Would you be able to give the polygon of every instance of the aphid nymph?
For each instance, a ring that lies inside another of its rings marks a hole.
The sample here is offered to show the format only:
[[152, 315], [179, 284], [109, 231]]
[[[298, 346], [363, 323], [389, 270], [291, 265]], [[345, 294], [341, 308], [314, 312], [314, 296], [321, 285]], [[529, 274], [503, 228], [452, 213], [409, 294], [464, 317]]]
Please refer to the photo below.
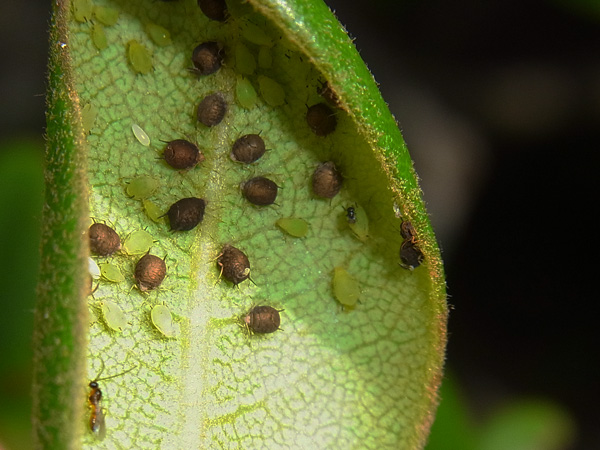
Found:
[[227, 6], [224, 0], [198, 0], [198, 5], [202, 11], [209, 19], [222, 22], [226, 20], [228, 13]]
[[137, 262], [135, 269], [134, 276], [139, 288], [143, 292], [152, 290], [160, 286], [166, 275], [166, 265], [164, 260], [154, 255], [147, 253]]
[[241, 184], [242, 193], [246, 199], [254, 205], [265, 206], [273, 204], [277, 198], [278, 188], [277, 184], [271, 180], [260, 175], [259, 177], [255, 177]]
[[201, 101], [197, 109], [197, 117], [198, 121], [207, 126], [210, 127], [217, 125], [222, 121], [227, 111], [227, 103], [223, 95], [219, 92], [207, 96]]
[[179, 170], [189, 170], [195, 167], [199, 163], [204, 162], [204, 157], [197, 146], [191, 142], [183, 139], [177, 139], [167, 143], [163, 153], [163, 156], [166, 162], [172, 167]]
[[226, 243], [223, 248], [221, 253], [217, 259], [217, 264], [220, 268], [220, 274], [235, 285], [237, 285], [250, 277], [250, 265], [248, 257], [240, 250]]
[[326, 103], [318, 103], [308, 108], [306, 115], [306, 120], [311, 130], [318, 136], [325, 136], [331, 133], [336, 129], [337, 123], [337, 117], [331, 108]]
[[168, 210], [167, 215], [169, 217], [170, 225], [172, 231], [189, 231], [196, 227], [203, 219], [206, 206], [206, 201], [200, 198], [192, 197], [188, 197], [180, 200], [174, 203]]
[[338, 194], [341, 188], [343, 180], [342, 176], [332, 161], [328, 161], [321, 164], [316, 168], [313, 174], [312, 184], [314, 193], [318, 196], [324, 198], [332, 198]]
[[266, 150], [264, 140], [257, 134], [248, 134], [241, 137], [234, 142], [230, 156], [233, 161], [240, 162], [247, 164], [253, 163], [263, 156]]
[[280, 329], [280, 312], [284, 310], [278, 310], [270, 306], [262, 305], [253, 307], [243, 318], [244, 323], [249, 331], [253, 333], [263, 334], [272, 333]]
[[109, 256], [121, 249], [121, 245], [120, 238], [114, 229], [102, 223], [95, 223], [90, 226], [88, 233], [90, 250], [94, 253], [100, 256]]
[[199, 75], [209, 75], [214, 73], [219, 70], [222, 64], [224, 56], [222, 47], [218, 43], [210, 41], [200, 44], [193, 49], [192, 56], [192, 61], [194, 68], [190, 70]]

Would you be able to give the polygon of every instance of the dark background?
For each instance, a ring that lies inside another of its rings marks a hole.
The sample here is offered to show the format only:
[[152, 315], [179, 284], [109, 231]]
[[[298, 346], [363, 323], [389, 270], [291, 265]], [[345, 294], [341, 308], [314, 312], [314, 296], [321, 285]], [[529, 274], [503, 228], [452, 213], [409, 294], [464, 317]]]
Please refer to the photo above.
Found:
[[[555, 404], [577, 423], [575, 438], [563, 449], [600, 449], [600, 362], [598, 356], [597, 317], [593, 312], [596, 298], [596, 219], [591, 217], [598, 204], [592, 189], [599, 164], [600, 112], [600, 3], [595, 1], [473, 0], [369, 0], [327, 0], [355, 41], [398, 121], [413, 156], [445, 260], [451, 306], [447, 370], [458, 387], [474, 425], [480, 424], [509, 398], [543, 398]], [[0, 201], [0, 448], [29, 448], [28, 431], [32, 318], [41, 202], [45, 72], [50, 1], [32, 0], [0, 4]]]

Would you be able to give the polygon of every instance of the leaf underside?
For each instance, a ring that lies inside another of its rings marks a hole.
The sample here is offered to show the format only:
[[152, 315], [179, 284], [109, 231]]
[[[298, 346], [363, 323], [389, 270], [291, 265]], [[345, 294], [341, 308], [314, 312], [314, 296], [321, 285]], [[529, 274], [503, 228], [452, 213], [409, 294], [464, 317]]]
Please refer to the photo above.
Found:
[[[87, 176], [90, 218], [112, 225], [124, 241], [131, 232], [144, 229], [155, 239], [149, 252], [166, 260], [167, 276], [159, 288], [144, 294], [135, 287], [133, 271], [139, 257], [122, 251], [108, 258], [93, 257], [98, 263], [109, 262], [120, 268], [126, 280], [117, 284], [101, 279], [93, 296], [87, 297], [89, 334], [87, 379], [82, 379], [78, 409], [86, 408], [86, 385], [91, 379], [116, 376], [101, 382], [108, 435], [99, 443], [89, 431], [82, 435], [84, 448], [422, 448], [436, 407], [445, 338], [446, 311], [441, 263], [404, 143], [364, 64], [327, 8], [318, 2], [258, 2], [254, 5], [230, 3], [231, 17], [224, 23], [207, 20], [193, 0], [170, 1], [94, 1], [119, 11], [118, 22], [104, 28], [108, 46], [99, 52], [90, 35], [97, 20], [76, 21], [67, 7], [59, 11], [68, 27], [65, 48], [53, 43], [72, 73], [76, 114], [90, 129], [79, 150], [87, 153]], [[127, 182], [142, 175], [153, 175], [161, 185], [149, 199], [164, 212], [180, 198], [196, 196], [207, 200], [205, 220], [191, 232], [171, 232], [167, 218], [152, 221], [140, 201], [127, 196]], [[272, 55], [271, 68], [258, 67], [247, 77], [259, 94], [254, 108], [242, 108], [235, 93], [240, 67], [233, 50], [243, 44], [256, 58], [262, 48], [248, 35], [248, 23], [258, 26], [271, 41], [261, 50]], [[338, 124], [334, 134], [316, 137], [305, 121], [307, 106], [323, 101], [316, 91], [326, 79], [335, 87], [344, 109], [336, 109]], [[183, 138], [197, 143], [207, 159], [188, 172], [176, 172], [161, 159], [164, 141]], [[216, 259], [226, 242], [244, 251], [250, 260], [252, 281], [235, 286], [220, 277]], [[281, 309], [281, 330], [269, 335], [251, 335], [238, 324], [250, 307], [261, 303]], [[400, 212], [413, 221], [426, 261], [412, 272], [399, 266]], [[344, 188], [331, 200], [318, 199], [311, 191], [311, 176], [318, 163], [334, 160], [344, 175]], [[225, 64], [216, 74], [200, 77], [189, 71], [192, 48], [205, 41], [217, 41], [224, 46]], [[256, 207], [242, 197], [239, 183], [258, 175], [270, 177], [280, 187], [275, 206]], [[229, 156], [234, 140], [247, 133], [261, 134], [269, 151], [257, 162], [249, 166], [233, 162]], [[353, 310], [347, 310], [333, 297], [332, 278], [334, 267], [343, 267], [360, 283], [360, 301]], [[217, 91], [224, 93], [229, 108], [222, 123], [210, 128], [196, 122], [195, 110], [202, 97]], [[181, 330], [175, 339], [167, 339], [152, 323], [150, 311], [157, 303], [167, 305]], [[356, 203], [364, 208], [369, 218], [369, 237], [362, 243], [348, 228], [344, 208]], [[153, 69], [147, 74], [136, 73], [127, 57], [127, 43], [135, 39], [150, 51]], [[122, 332], [111, 330], [101, 312], [102, 300], [112, 300], [124, 311], [127, 323]], [[283, 87], [286, 102], [273, 108], [260, 90], [259, 76], [267, 76]], [[299, 239], [286, 234], [274, 223], [285, 217], [302, 218], [310, 225], [306, 236]], [[172, 43], [158, 47], [144, 30], [149, 22], [169, 30]], [[141, 145], [131, 130], [136, 123], [150, 136], [150, 146]], [[88, 412], [76, 427], [87, 428]]]

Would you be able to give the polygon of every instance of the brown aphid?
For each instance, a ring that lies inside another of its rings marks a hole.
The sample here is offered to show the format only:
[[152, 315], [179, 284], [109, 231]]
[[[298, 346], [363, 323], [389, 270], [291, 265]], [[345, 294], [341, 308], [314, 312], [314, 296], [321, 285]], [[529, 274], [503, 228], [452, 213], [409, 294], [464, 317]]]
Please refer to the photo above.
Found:
[[236, 285], [249, 278], [250, 274], [250, 265], [248, 257], [240, 250], [226, 243], [223, 248], [221, 253], [217, 259], [217, 265], [220, 267], [221, 273], [224, 277], [235, 285]]
[[280, 325], [280, 312], [284, 310], [278, 310], [270, 306], [262, 305], [253, 307], [244, 318], [244, 322], [250, 331], [254, 333], [266, 334], [267, 333], [272, 333], [278, 330]]
[[318, 136], [325, 136], [333, 132], [337, 125], [337, 117], [331, 108], [326, 103], [318, 103], [308, 108], [306, 115], [307, 122], [312, 131]]
[[200, 198], [191, 197], [182, 199], [174, 203], [169, 209], [166, 215], [169, 217], [170, 225], [172, 231], [189, 231], [196, 227], [203, 219], [206, 205], [206, 201]]
[[179, 170], [187, 170], [191, 169], [204, 160], [204, 156], [196, 145], [184, 139], [179, 139], [168, 142], [163, 154], [165, 161], [172, 167]]
[[410, 221], [402, 221], [400, 231], [401, 236], [406, 240], [411, 241], [409, 242], [415, 243], [417, 242], [415, 229]]
[[197, 117], [198, 121], [209, 127], [215, 126], [222, 121], [227, 110], [227, 103], [222, 93], [218, 92], [207, 96], [200, 103], [197, 109]]
[[109, 256], [121, 249], [121, 243], [118, 234], [110, 227], [102, 223], [95, 223], [90, 226], [88, 233], [90, 245], [90, 250], [94, 253], [100, 256]]
[[199, 75], [209, 75], [214, 73], [220, 69], [224, 58], [223, 49], [218, 43], [210, 41], [200, 44], [193, 49], [192, 56], [192, 61], [194, 68], [190, 70]]
[[257, 134], [247, 134], [236, 140], [232, 147], [232, 151], [230, 155], [231, 159], [234, 161], [250, 164], [256, 161], [263, 156], [266, 150], [264, 140]]
[[164, 260], [154, 255], [147, 253], [137, 262], [135, 269], [134, 276], [140, 290], [143, 292], [155, 289], [162, 283], [166, 275], [166, 265]]
[[255, 177], [241, 184], [242, 193], [247, 200], [255, 205], [264, 206], [273, 204], [275, 201], [277, 196], [278, 186], [271, 180], [267, 178], [259, 176], [260, 177]]
[[344, 179], [332, 161], [328, 161], [320, 164], [316, 169], [313, 175], [312, 185], [314, 193], [318, 196], [324, 198], [332, 198], [339, 193]]
[[406, 269], [412, 270], [419, 266], [424, 260], [424, 256], [417, 243], [410, 240], [405, 240], [401, 245], [399, 255], [401, 262], [401, 266]]
[[209, 19], [222, 22], [226, 20], [228, 13], [227, 6], [224, 0], [198, 0], [198, 5], [202, 11]]
[[333, 89], [328, 81], [325, 81], [317, 91], [319, 95], [325, 99], [329, 103], [338, 108], [342, 108], [338, 97], [336, 93]]

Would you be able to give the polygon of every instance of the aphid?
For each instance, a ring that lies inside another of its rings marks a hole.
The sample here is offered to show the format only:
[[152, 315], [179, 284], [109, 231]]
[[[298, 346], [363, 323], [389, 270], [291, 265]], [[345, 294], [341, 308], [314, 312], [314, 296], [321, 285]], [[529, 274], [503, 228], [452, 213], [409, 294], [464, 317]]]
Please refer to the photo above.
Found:
[[155, 327], [163, 334], [167, 337], [171, 338], [175, 337], [179, 330], [179, 326], [173, 322], [172, 315], [168, 307], [162, 304], [158, 304], [153, 307], [151, 311], [151, 320]]
[[123, 312], [119, 305], [114, 302], [110, 300], [105, 300], [100, 303], [103, 316], [104, 320], [109, 328], [113, 330], [118, 332], [122, 332], [127, 325], [127, 321]]
[[328, 81], [325, 81], [317, 91], [319, 95], [325, 99], [329, 103], [337, 108], [341, 108], [340, 102], [338, 97], [336, 93], [333, 89]]
[[271, 69], [273, 62], [273, 58], [270, 47], [266, 46], [261, 46], [259, 50], [258, 57], [258, 64], [260, 68], [267, 69]]
[[236, 97], [241, 106], [247, 109], [249, 109], [255, 106], [258, 96], [252, 84], [248, 79], [238, 76], [236, 84]]
[[324, 198], [332, 198], [338, 194], [342, 186], [343, 178], [332, 161], [328, 161], [320, 164], [313, 174], [312, 184], [314, 193], [318, 196]]
[[137, 262], [135, 269], [134, 276], [140, 290], [143, 292], [155, 289], [162, 283], [166, 275], [166, 265], [164, 260], [154, 255], [147, 253]]
[[354, 309], [360, 295], [360, 290], [358, 281], [353, 277], [342, 267], [336, 267], [334, 270], [332, 282], [334, 297], [345, 307], [349, 309]]
[[222, 93], [218, 92], [207, 96], [200, 103], [197, 109], [197, 117], [198, 121], [209, 127], [219, 124], [223, 119], [227, 110], [227, 103]]
[[264, 30], [264, 28], [251, 22], [246, 20], [241, 22], [242, 35], [245, 39], [254, 44], [259, 45], [269, 46], [269, 47], [273, 45], [272, 39], [268, 36]]
[[412, 271], [420, 265], [424, 261], [424, 256], [417, 243], [410, 240], [405, 240], [401, 245], [399, 255], [401, 261], [400, 265], [404, 268]]
[[266, 150], [264, 140], [257, 134], [247, 134], [236, 140], [232, 147], [232, 150], [230, 156], [233, 161], [249, 164], [254, 162], [263, 156]]
[[259, 176], [260, 177], [255, 177], [241, 184], [242, 193], [247, 200], [255, 205], [264, 206], [273, 204], [276, 200], [278, 187], [273, 181], [267, 178]]
[[168, 211], [167, 215], [169, 218], [171, 230], [176, 231], [189, 231], [196, 227], [203, 219], [206, 205], [206, 201], [200, 198], [191, 197], [182, 199], [173, 204]]
[[136, 40], [130, 40], [127, 44], [127, 56], [130, 64], [133, 70], [141, 74], [146, 74], [152, 71], [153, 65], [151, 56], [146, 47], [141, 44]]
[[99, 265], [99, 267], [101, 272], [101, 276], [108, 281], [112, 282], [117, 283], [124, 281], [125, 279], [120, 269], [117, 265], [110, 263], [103, 263]]
[[417, 239], [416, 238], [416, 233], [414, 228], [411, 222], [409, 221], [403, 220], [401, 224], [400, 233], [403, 238], [413, 243], [416, 243]]
[[228, 14], [227, 7], [225, 0], [198, 0], [198, 5], [202, 11], [209, 19], [222, 22], [226, 20]]
[[177, 139], [172, 141], [168, 142], [164, 150], [163, 156], [166, 162], [172, 167], [179, 170], [190, 170], [205, 159], [197, 146], [191, 142], [183, 139]]
[[146, 132], [138, 125], [134, 123], [131, 127], [133, 133], [137, 140], [143, 145], [147, 147], [150, 145], [150, 139]]
[[245, 316], [243, 320], [248, 329], [253, 333], [257, 333], [261, 334], [272, 333], [278, 330], [280, 325], [280, 312], [284, 310], [278, 310], [270, 306], [262, 305], [253, 307]]
[[121, 249], [121, 245], [120, 238], [114, 229], [102, 223], [95, 223], [90, 226], [88, 233], [90, 249], [92, 252], [100, 256], [109, 256]]
[[91, 30], [91, 35], [92, 41], [94, 45], [98, 50], [102, 50], [108, 47], [107, 39], [103, 25], [99, 23], [93, 23]]
[[103, 395], [98, 383], [100, 381], [111, 379], [126, 374], [135, 368], [133, 367], [126, 371], [109, 377], [97, 378], [91, 381], [88, 385], [90, 389], [88, 400], [90, 408], [90, 418], [89, 423], [90, 429], [98, 440], [104, 439], [106, 433], [104, 413], [101, 403]]
[[272, 79], [262, 75], [258, 77], [259, 88], [262, 96], [266, 102], [268, 104], [273, 107], [282, 106], [285, 102], [285, 92], [281, 85]]
[[353, 206], [351, 206], [346, 209], [346, 216], [349, 227], [353, 233], [356, 238], [363, 242], [367, 240], [368, 236], [368, 228], [369, 226], [368, 217], [363, 207], [357, 204], [356, 204]]
[[250, 265], [248, 257], [240, 250], [226, 243], [223, 248], [221, 253], [217, 259], [217, 264], [220, 268], [220, 274], [235, 285], [237, 285], [250, 277]]
[[93, 9], [93, 5], [91, 0], [72, 0], [72, 8], [73, 16], [77, 22], [86, 22], [92, 18]]
[[154, 242], [154, 237], [144, 230], [137, 230], [129, 234], [129, 235], [125, 240], [123, 245], [123, 249], [127, 254], [132, 255], [138, 255], [147, 253], [152, 246]]
[[90, 275], [92, 279], [96, 279], [100, 278], [101, 274], [101, 271], [97, 263], [90, 257], [88, 257], [88, 270]]
[[234, 51], [236, 68], [238, 72], [245, 75], [249, 75], [253, 74], [256, 69], [257, 64], [254, 56], [248, 48], [247, 46], [240, 42], [236, 46]]
[[167, 29], [159, 25], [150, 22], [146, 24], [145, 29], [146, 32], [153, 42], [158, 46], [163, 47], [172, 44], [170, 33]]
[[117, 23], [119, 16], [119, 10], [112, 8], [104, 6], [95, 5], [93, 8], [94, 15], [99, 22], [106, 26], [111, 26]]
[[281, 218], [276, 221], [276, 225], [284, 231], [290, 235], [294, 237], [303, 237], [307, 235], [308, 229], [308, 224], [305, 220], [297, 218]]
[[193, 49], [192, 56], [192, 61], [194, 68], [190, 70], [199, 75], [209, 75], [214, 73], [219, 70], [222, 64], [224, 57], [223, 49], [218, 43], [210, 41], [200, 44]]
[[306, 114], [306, 120], [311, 130], [318, 136], [325, 136], [331, 133], [336, 129], [337, 123], [337, 117], [331, 108], [326, 103], [319, 103], [309, 107]]
[[149, 218], [153, 221], [158, 223], [163, 221], [164, 213], [159, 206], [150, 200], [144, 199], [142, 202], [145, 211]]
[[142, 200], [149, 197], [153, 195], [160, 186], [159, 180], [153, 177], [146, 175], [141, 176], [137, 177], [128, 182], [126, 189], [127, 194], [134, 199], [138, 200]]

